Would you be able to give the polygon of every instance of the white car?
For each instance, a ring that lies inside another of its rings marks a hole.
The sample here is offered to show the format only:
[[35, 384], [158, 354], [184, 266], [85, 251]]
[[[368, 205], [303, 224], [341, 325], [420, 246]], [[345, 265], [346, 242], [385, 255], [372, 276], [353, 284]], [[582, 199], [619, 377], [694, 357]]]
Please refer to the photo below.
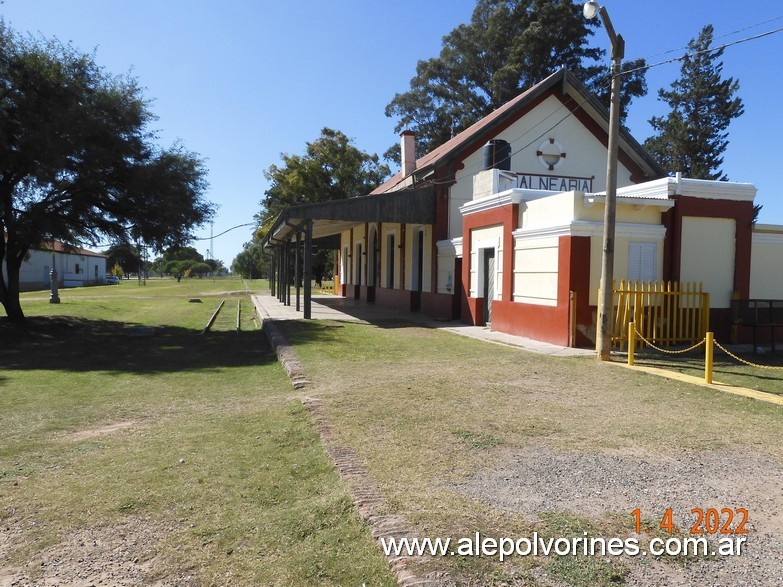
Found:
[[119, 277], [112, 275], [110, 275], [106, 277], [106, 284], [109, 285], [117, 285], [121, 283], [121, 279]]

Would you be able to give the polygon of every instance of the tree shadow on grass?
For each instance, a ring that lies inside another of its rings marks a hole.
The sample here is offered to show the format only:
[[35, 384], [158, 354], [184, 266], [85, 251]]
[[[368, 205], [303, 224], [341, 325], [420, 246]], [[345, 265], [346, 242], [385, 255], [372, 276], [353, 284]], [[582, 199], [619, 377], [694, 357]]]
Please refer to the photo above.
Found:
[[199, 335], [200, 331], [177, 327], [160, 327], [145, 329], [121, 322], [67, 317], [34, 317], [21, 324], [16, 324], [0, 319], [0, 370], [26, 370], [49, 369], [78, 372], [93, 371], [145, 374], [261, 365], [276, 362], [276, 357], [262, 331], [218, 331]]

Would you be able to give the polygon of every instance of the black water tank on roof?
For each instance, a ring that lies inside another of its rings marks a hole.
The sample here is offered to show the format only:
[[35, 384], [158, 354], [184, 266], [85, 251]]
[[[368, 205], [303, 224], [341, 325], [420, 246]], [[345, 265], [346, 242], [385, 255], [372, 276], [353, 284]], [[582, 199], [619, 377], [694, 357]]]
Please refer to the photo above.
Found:
[[484, 170], [497, 169], [506, 171], [510, 171], [511, 165], [511, 145], [507, 141], [500, 139], [491, 139], [483, 148]]

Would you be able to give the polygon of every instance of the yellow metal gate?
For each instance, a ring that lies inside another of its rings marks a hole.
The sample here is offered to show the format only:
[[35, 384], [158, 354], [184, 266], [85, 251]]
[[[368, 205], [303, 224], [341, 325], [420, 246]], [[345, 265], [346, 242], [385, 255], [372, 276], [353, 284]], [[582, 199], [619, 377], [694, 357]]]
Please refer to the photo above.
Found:
[[[618, 286], [616, 281], [613, 288], [615, 313], [612, 329], [612, 344], [622, 349], [627, 347], [628, 337], [628, 323], [633, 321], [637, 332], [646, 340], [659, 346], [668, 346], [680, 344], [694, 344], [704, 339], [706, 333], [709, 329], [709, 292], [703, 292], [702, 282], [656, 282], [620, 281]], [[645, 343], [637, 337], [641, 345]]]

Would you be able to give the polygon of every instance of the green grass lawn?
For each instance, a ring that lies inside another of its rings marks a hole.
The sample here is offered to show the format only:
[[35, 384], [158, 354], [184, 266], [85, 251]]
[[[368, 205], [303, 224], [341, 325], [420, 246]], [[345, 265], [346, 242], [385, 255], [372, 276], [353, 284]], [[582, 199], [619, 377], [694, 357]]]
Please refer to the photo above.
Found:
[[[314, 388], [307, 393], [319, 396], [331, 420], [335, 442], [353, 449], [361, 458], [384, 497], [383, 513], [403, 515], [413, 526], [413, 536], [457, 538], [474, 535], [518, 537], [537, 531], [544, 536], [580, 536], [583, 529], [600, 536], [628, 536], [632, 529], [632, 507], [648, 508], [645, 494], [638, 492], [633, 507], [614, 505], [609, 497], [583, 496], [578, 502], [603, 509], [603, 516], [577, 510], [538, 511], [539, 519], [502, 508], [488, 499], [477, 499], [459, 489], [483, 471], [487, 474], [537, 447], [557, 455], [570, 455], [578, 464], [578, 456], [663, 463], [674, 453], [696, 463], [715, 453], [781, 460], [782, 410], [777, 406], [617, 367], [586, 358], [552, 358], [481, 342], [392, 319], [372, 324], [287, 321], [278, 324], [295, 345]], [[579, 586], [623, 584], [628, 568], [621, 559], [598, 560], [581, 557], [518, 558], [505, 564], [485, 557], [447, 557], [420, 562], [424, 570], [444, 567], [474, 585], [540, 585], [535, 570], [542, 567], [557, 584]], [[727, 470], [720, 481], [742, 487], [746, 482]], [[705, 495], [684, 493], [691, 508]], [[499, 473], [499, 484], [511, 483]], [[681, 480], [671, 478], [672, 487]]]
[[[385, 560], [358, 517], [347, 489], [327, 457], [307, 411], [302, 406], [261, 332], [255, 329], [247, 290], [265, 286], [262, 282], [203, 280], [151, 280], [142, 288], [136, 283], [61, 291], [62, 304], [49, 304], [39, 291], [24, 294], [23, 306], [29, 322], [21, 327], [0, 320], [0, 530], [0, 578], [36, 584], [54, 580], [73, 585], [87, 577], [110, 584], [123, 584], [281, 585], [393, 585]], [[225, 298], [227, 319], [202, 336], [198, 335], [220, 300]], [[130, 336], [130, 325], [154, 326], [154, 336]], [[236, 332], [236, 301], [242, 305], [242, 331]]]
[[[756, 353], [744, 349], [740, 351], [732, 351], [731, 347], [725, 347], [736, 356], [732, 356], [715, 346], [713, 358], [713, 381], [735, 386], [742, 387], [779, 395], [783, 394], [783, 349], [778, 349], [775, 354], [769, 353]], [[660, 368], [678, 372], [700, 378], [704, 377], [705, 369], [704, 346], [688, 353], [671, 355], [652, 350], [635, 353], [635, 364]]]
[[[258, 585], [393, 585], [385, 559], [358, 518], [346, 487], [328, 460], [310, 419], [254, 324], [248, 293], [266, 282], [194, 280], [163, 280], [62, 291], [62, 305], [48, 304], [46, 292], [25, 293], [23, 306], [30, 319], [24, 329], [0, 321], [0, 556], [0, 584], [8, 575], [35, 584], [52, 577], [52, 561], [71, 559], [75, 570], [127, 560], [139, 575], [123, 576], [130, 584], [175, 583]], [[459, 489], [479, 475], [533, 448], [567, 454], [665, 462], [674, 453], [695, 464], [715, 453], [782, 461], [783, 418], [779, 407], [584, 359], [556, 359], [471, 340], [396, 319], [374, 324], [300, 321], [278, 323], [295, 346], [311, 384], [306, 393], [321, 399], [335, 443], [355, 451], [383, 498], [377, 514], [401, 514], [420, 537], [501, 536], [579, 536], [584, 528], [603, 536], [628, 536], [632, 524], [631, 510], [605, 502], [605, 515], [562, 509], [540, 512], [539, 519], [500, 508]], [[505, 565], [481, 556], [418, 560], [421, 572], [446, 569], [469, 585], [537, 585], [540, 568], [558, 585], [622, 585], [629, 570], [623, 560], [524, 557]], [[197, 335], [223, 298], [224, 312], [208, 335]], [[131, 325], [155, 326], [154, 337], [129, 337]], [[242, 329], [236, 333], [237, 301], [242, 309]], [[690, 506], [703, 505], [697, 492], [688, 497]], [[61, 583], [78, 582], [59, 568]], [[646, 508], [641, 493], [632, 507]], [[105, 584], [118, 583], [117, 577], [101, 577]], [[727, 468], [724, 483], [736, 482]]]

